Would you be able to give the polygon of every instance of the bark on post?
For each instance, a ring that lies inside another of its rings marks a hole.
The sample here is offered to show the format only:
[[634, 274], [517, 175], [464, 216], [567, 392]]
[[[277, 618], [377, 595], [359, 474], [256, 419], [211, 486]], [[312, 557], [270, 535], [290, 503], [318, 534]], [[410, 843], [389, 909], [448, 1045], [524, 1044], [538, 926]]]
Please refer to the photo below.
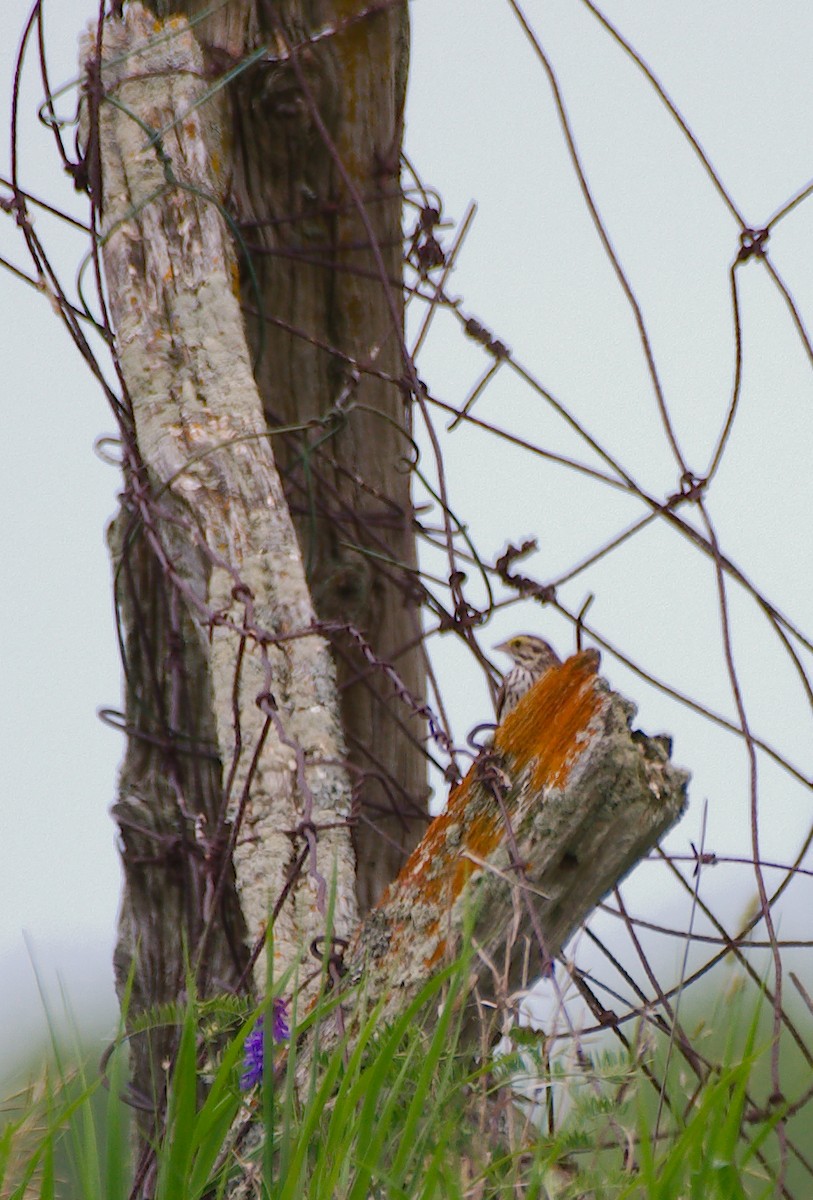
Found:
[[[239, 278], [255, 372], [269, 429], [318, 422], [310, 429], [275, 439], [275, 452], [295, 524], [317, 613], [324, 621], [359, 628], [380, 661], [393, 663], [412, 697], [423, 698], [425, 681], [409, 471], [409, 414], [399, 383], [403, 376], [402, 209], [400, 155], [408, 53], [407, 0], [232, 0], [221, 7], [204, 0], [154, 0], [155, 11], [164, 17], [180, 11], [192, 19], [211, 84], [230, 73], [232, 82], [212, 96], [211, 149], [223, 202], [239, 226]], [[369, 666], [350, 637], [339, 629], [333, 634], [344, 731], [354, 775], [359, 819], [354, 828], [359, 903], [366, 911], [398, 871], [426, 827], [427, 784], [422, 719], [395, 700], [385, 675]], [[366, 225], [356, 203], [363, 200]]]
[[[223, 815], [238, 836], [229, 847], [241, 909], [251, 945], [263, 937], [271, 902], [280, 894], [300, 845], [309, 850], [305, 866], [275, 920], [274, 954], [278, 973], [324, 932], [328, 889], [336, 887], [335, 932], [344, 935], [355, 925], [355, 865], [347, 819], [352, 801], [329, 647], [320, 636], [306, 635], [315, 616], [252, 372], [238, 300], [233, 289], [233, 257], [209, 164], [206, 111], [199, 103], [206, 87], [202, 58], [185, 20], [175, 17], [160, 32], [153, 15], [131, 3], [123, 20], [105, 24], [97, 134], [103, 163], [102, 250], [117, 352], [131, 403], [135, 446], [129, 449], [132, 492], [120, 527], [121, 568], [131, 570], [133, 534], [155, 561], [174, 636], [174, 654], [198, 667], [191, 696], [186, 672], [187, 700], [203, 713], [197, 724], [214, 735], [225, 811], [202, 809], [192, 781], [173, 774], [156, 787], [138, 769], [155, 727], [174, 705], [173, 685], [179, 677], [164, 662], [130, 674], [131, 746], [117, 812], [125, 830], [152, 833], [196, 821], [202, 852], [214, 858], [214, 876], [204, 882], [200, 911], [180, 932], [193, 939], [202, 922], [219, 922], [212, 909], [223, 883], [223, 848], [205, 841]], [[130, 870], [142, 895], [144, 863], [124, 861], [129, 876], [118, 956], [121, 969], [136, 955], [147, 965], [174, 955], [176, 980], [164, 977], [154, 1004], [177, 982], [178, 965], [184, 963], [178, 927], [165, 927], [159, 868], [137, 913], [130, 908]], [[143, 656], [156, 623], [129, 631], [133, 663]], [[131, 592], [147, 609], [154, 597]], [[261, 959], [256, 967], [261, 988], [266, 970]], [[145, 474], [134, 479], [139, 454]]]

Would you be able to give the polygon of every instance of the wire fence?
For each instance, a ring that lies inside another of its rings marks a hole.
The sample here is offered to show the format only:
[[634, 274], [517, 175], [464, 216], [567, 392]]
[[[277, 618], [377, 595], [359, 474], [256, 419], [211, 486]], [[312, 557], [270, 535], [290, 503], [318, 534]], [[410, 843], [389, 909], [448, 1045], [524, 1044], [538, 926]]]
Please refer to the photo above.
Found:
[[[405, 729], [420, 719], [428, 770], [439, 802], [480, 748], [471, 726], [493, 719], [487, 705], [500, 680], [489, 653], [496, 631], [511, 627], [560, 637], [559, 652], [595, 645], [615, 686], [641, 704], [641, 723], [677, 734], [677, 762], [697, 772], [709, 792], [693, 791], [690, 816], [599, 909], [561, 959], [554, 984], [543, 980], [533, 1004], [558, 1047], [599, 1034], [635, 1048], [641, 1027], [686, 1064], [686, 1107], [719, 1064], [699, 1015], [735, 981], [770, 1011], [771, 1073], [748, 1098], [753, 1112], [777, 1112], [776, 1144], [756, 1151], [783, 1195], [804, 1196], [813, 1163], [808, 1147], [812, 1085], [810, 938], [805, 936], [812, 892], [809, 728], [813, 640], [795, 588], [785, 600], [775, 566], [759, 547], [792, 543], [807, 594], [810, 578], [804, 507], [793, 529], [781, 518], [798, 462], [771, 448], [780, 403], [782, 428], [808, 430], [796, 396], [746, 393], [750, 345], [759, 350], [750, 273], [758, 269], [766, 286], [757, 296], [786, 327], [808, 369], [813, 360], [803, 288], [790, 286], [794, 265], [773, 250], [773, 240], [790, 220], [807, 229], [813, 183], [787, 196], [758, 228], [752, 224], [651, 64], [594, 3], [579, 3], [668, 116], [675, 140], [691, 150], [689, 162], [727, 214], [728, 223], [714, 250], [714, 288], [727, 290], [730, 333], [719, 351], [732, 376], [726, 400], [696, 415], [706, 441], [693, 428], [695, 410], [676, 392], [657, 299], [649, 316], [650, 280], [629, 273], [569, 112], [569, 95], [538, 26], [515, 0], [505, 0], [538, 76], [539, 100], [556, 119], [563, 157], [623, 312], [637, 334], [631, 390], [610, 420], [579, 374], [550, 383], [537, 353], [501, 327], [499, 292], [470, 304], [454, 283], [478, 223], [473, 205], [455, 221], [444, 211], [444, 179], [424, 180], [414, 147], [403, 164], [405, 294], [409, 332], [399, 375], [381, 369], [378, 345], [357, 359], [272, 312], [263, 317], [332, 362], [339, 385], [320, 416], [274, 436], [290, 442], [284, 486], [293, 512], [305, 516], [314, 506], [365, 564], [421, 604], [428, 695], [416, 697], [400, 677], [397, 654], [384, 662], [353, 620], [325, 620], [317, 627], [364, 672], [388, 678], [391, 719]], [[132, 535], [150, 540], [158, 570], [189, 606], [166, 553], [167, 525], [176, 519], [147, 485], [101, 282], [93, 203], [85, 226], [28, 190], [17, 172], [15, 104], [11, 179], [0, 181], [0, 208], [28, 247], [31, 270], [3, 263], [21, 281], [46, 291], [109, 402], [119, 433], [102, 448], [122, 461]], [[363, 523], [334, 484], [333, 440], [358, 404], [360, 382], [381, 379], [404, 399], [403, 460], [412, 477], [414, 518], [421, 545], [418, 567], [392, 559], [389, 528], [400, 518], [390, 497], [366, 490], [380, 519]], [[18, 62], [39, 57], [45, 99], [41, 111], [61, 160], [79, 187], [93, 179], [94, 163], [77, 156], [65, 107], [77, 90], [52, 89], [38, 4], [34, 7]], [[223, 870], [222, 846], [234, 840], [222, 809], [184, 845], [209, 898], [199, 936], [205, 945]], [[77, 288], [64, 282], [30, 215], [44, 210], [88, 239]], [[375, 778], [379, 797], [355, 815], [369, 824], [410, 802], [420, 822], [423, 809], [379, 763], [369, 746], [352, 768], [358, 783]], [[326, 247], [298, 249], [294, 223], [281, 214], [276, 254], [336, 271], [370, 270]], [[199, 613], [202, 622], [227, 622], [266, 650], [280, 639], [253, 624], [248, 601], [228, 614]], [[296, 864], [319, 878], [318, 831], [304, 813]], [[348, 22], [320, 29], [277, 52], [295, 67], [308, 48], [345, 32]], [[742, 439], [764, 438], [757, 477], [728, 465], [743, 463]], [[615, 370], [589, 329], [571, 353]], [[172, 744], [183, 724], [182, 704], [148, 734]], [[745, 541], [736, 516], [765, 524], [762, 540]], [[658, 418], [653, 469], [640, 429]], [[363, 22], [392, 5], [370, 4], [352, 19]], [[296, 75], [304, 105], [317, 107], [303, 75]], [[572, 314], [580, 298], [564, 290], [557, 301]], [[390, 282], [380, 257], [374, 269], [386, 296]], [[662, 1057], [650, 1080], [664, 1097]], [[346, 202], [363, 208], [374, 199], [349, 192]], [[194, 529], [184, 530], [205, 554], [212, 553]], [[189, 682], [177, 660], [177, 695]], [[547, 241], [551, 261], [569, 251]], [[132, 588], [125, 560], [118, 587]], [[695, 353], [677, 332], [678, 353]], [[108, 720], [126, 726], [125, 714], [107, 712]], [[507, 244], [488, 247], [495, 260], [505, 253]], [[267, 727], [279, 721], [269, 700]], [[240, 230], [249, 254], [252, 230]]]

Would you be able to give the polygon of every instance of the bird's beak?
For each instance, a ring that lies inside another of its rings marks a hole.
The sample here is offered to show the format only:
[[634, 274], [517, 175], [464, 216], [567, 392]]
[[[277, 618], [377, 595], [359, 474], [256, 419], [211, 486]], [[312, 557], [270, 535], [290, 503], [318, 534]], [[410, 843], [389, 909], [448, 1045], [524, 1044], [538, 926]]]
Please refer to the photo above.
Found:
[[509, 641], [504, 642], [500, 643], [493, 646], [493, 650], [500, 652], [508, 653], [510, 652]]

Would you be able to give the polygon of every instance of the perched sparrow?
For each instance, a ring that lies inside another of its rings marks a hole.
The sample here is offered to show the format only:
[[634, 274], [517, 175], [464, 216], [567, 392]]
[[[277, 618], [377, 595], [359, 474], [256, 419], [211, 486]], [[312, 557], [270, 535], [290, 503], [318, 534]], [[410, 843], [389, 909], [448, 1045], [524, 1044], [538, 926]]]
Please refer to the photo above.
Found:
[[513, 665], [504, 677], [496, 701], [496, 713], [498, 722], [515, 707], [519, 700], [550, 667], [560, 665], [561, 660], [548, 642], [533, 635], [522, 634], [513, 637], [495, 647], [496, 650], [506, 653], [513, 661]]

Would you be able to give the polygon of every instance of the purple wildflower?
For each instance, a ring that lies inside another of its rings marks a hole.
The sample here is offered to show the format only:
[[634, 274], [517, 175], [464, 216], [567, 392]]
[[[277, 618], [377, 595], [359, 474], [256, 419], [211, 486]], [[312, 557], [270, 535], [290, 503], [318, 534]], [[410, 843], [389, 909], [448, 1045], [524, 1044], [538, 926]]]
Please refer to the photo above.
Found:
[[[243, 1073], [240, 1078], [240, 1088], [246, 1092], [262, 1081], [263, 1071], [264, 1036], [263, 1016], [257, 1020], [254, 1028], [245, 1040], [244, 1049]], [[288, 1039], [290, 1035], [285, 999], [278, 997], [273, 1000], [272, 1037], [273, 1041], [278, 1044]]]
[[260, 1017], [254, 1028], [245, 1041], [244, 1048], [243, 1073], [240, 1078], [240, 1088], [245, 1091], [249, 1090], [262, 1081], [263, 1063], [263, 1047], [264, 1037], [262, 1016]]

